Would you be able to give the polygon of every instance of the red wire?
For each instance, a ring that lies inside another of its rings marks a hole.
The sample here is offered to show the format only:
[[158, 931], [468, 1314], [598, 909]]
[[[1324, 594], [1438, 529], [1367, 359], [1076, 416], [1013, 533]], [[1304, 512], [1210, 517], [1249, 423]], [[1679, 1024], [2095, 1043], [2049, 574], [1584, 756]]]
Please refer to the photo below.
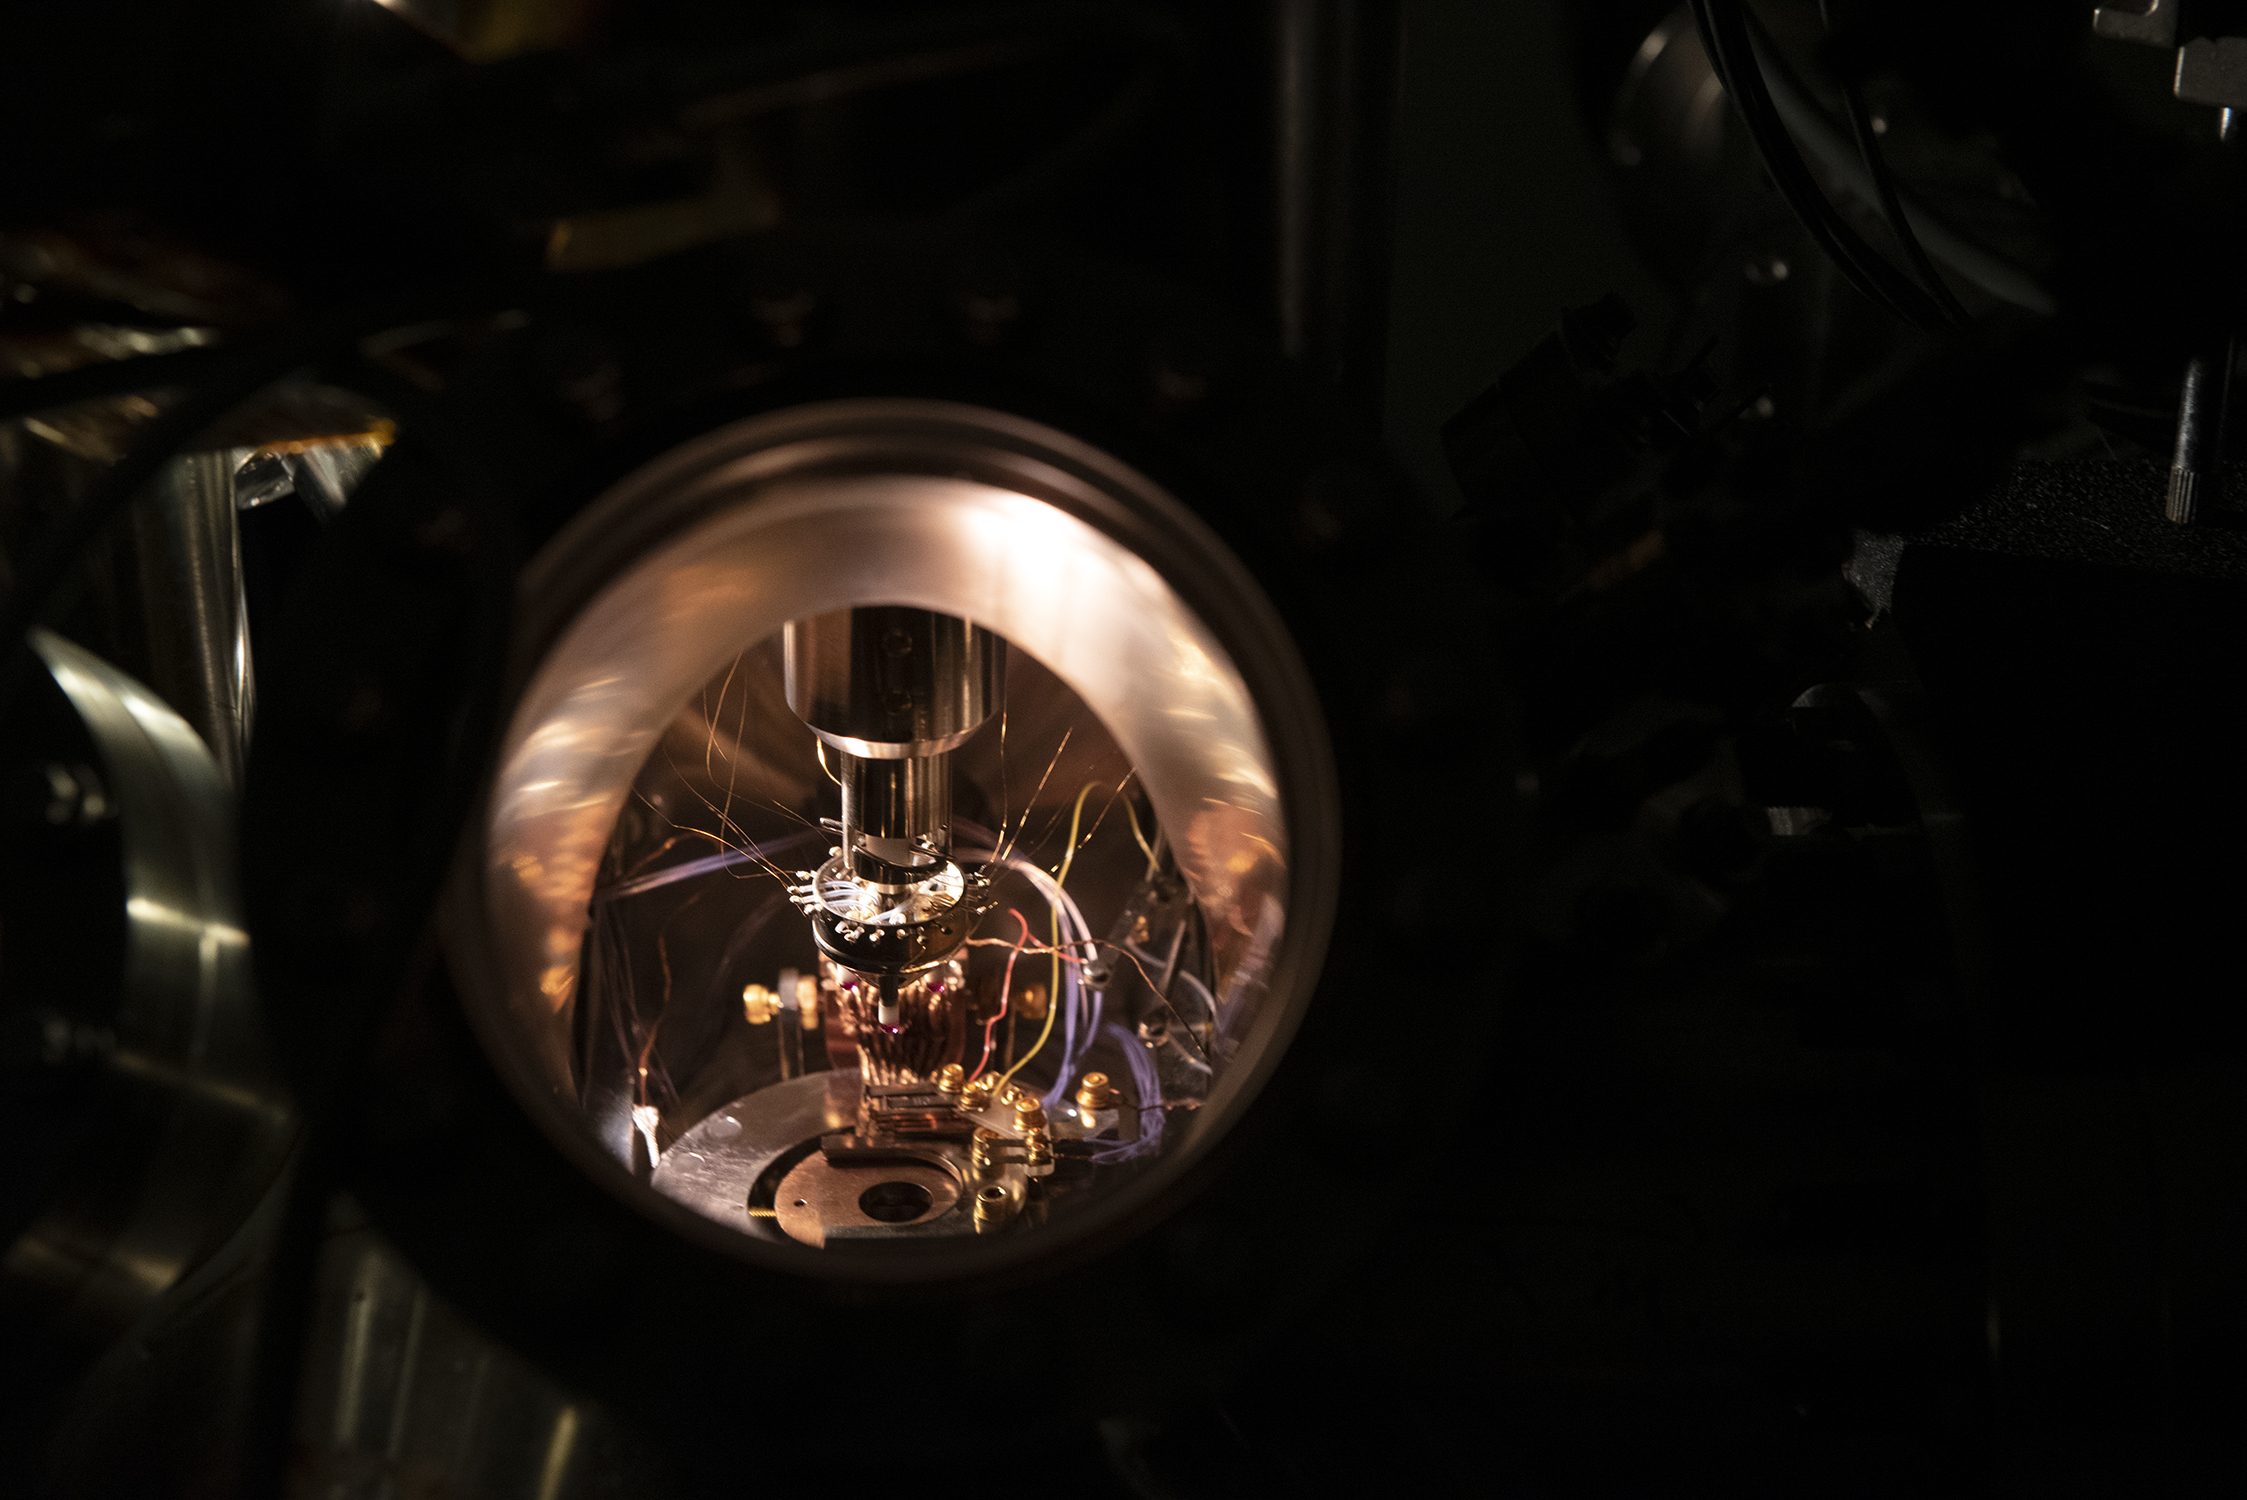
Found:
[[1027, 922], [1018, 909], [1008, 908], [1009, 914], [1016, 919], [1021, 928], [1021, 936], [1011, 948], [1002, 984], [1000, 1009], [986, 1022], [986, 1033], [982, 1056], [977, 1067], [968, 1077], [967, 1081], [971, 1082], [982, 1074], [988, 1065], [993, 1047], [996, 1023], [1006, 1015], [1011, 995], [1011, 977], [1016, 959], [1031, 937]]

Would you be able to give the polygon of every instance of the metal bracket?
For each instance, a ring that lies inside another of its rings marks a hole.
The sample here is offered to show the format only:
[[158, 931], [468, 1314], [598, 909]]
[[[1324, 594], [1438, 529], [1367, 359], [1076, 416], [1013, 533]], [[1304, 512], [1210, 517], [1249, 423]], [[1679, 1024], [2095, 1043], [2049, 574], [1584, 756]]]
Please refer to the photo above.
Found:
[[2178, 50], [2174, 86], [2175, 96], [2184, 101], [2230, 109], [2247, 108], [2247, 38], [2229, 36], [2220, 38], [2195, 38]]
[[2136, 11], [2099, 7], [2094, 11], [2093, 26], [2096, 35], [2103, 38], [2128, 41], [2164, 48], [2176, 46], [2183, 0], [2151, 0], [2146, 10]]
[[2172, 90], [2180, 100], [2226, 109], [2247, 108], [2247, 37], [2190, 35], [2183, 28], [2183, 0], [2152, 0], [2143, 12], [2103, 7], [2094, 10], [2093, 31], [2098, 37], [2178, 50]]

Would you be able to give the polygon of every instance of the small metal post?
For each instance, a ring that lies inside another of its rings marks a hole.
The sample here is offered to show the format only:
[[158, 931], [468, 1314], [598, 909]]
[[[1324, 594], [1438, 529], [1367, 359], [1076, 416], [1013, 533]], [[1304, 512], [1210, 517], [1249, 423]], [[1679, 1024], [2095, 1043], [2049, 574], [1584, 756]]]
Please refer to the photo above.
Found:
[[[2230, 404], [2231, 373], [2237, 357], [2236, 339], [2227, 339], [2220, 353], [2196, 357], [2187, 363], [2180, 400], [2177, 433], [2163, 512], [2171, 523], [2190, 526], [2222, 501], [2222, 465], [2225, 454], [2225, 420]], [[2236, 147], [2247, 128], [2240, 111], [2226, 106], [2219, 113], [2219, 139], [2228, 147]]]
[[800, 1076], [804, 1073], [803, 1042], [799, 1005], [795, 1003], [799, 976], [797, 970], [790, 968], [780, 971], [776, 988], [779, 999], [777, 1019], [781, 1076], [783, 1080]]
[[2168, 481], [2164, 513], [2168, 521], [2187, 526], [2220, 500], [2223, 445], [2223, 418], [2229, 381], [2230, 348], [2221, 356], [2199, 356], [2188, 362], [2182, 388], [2174, 453]]

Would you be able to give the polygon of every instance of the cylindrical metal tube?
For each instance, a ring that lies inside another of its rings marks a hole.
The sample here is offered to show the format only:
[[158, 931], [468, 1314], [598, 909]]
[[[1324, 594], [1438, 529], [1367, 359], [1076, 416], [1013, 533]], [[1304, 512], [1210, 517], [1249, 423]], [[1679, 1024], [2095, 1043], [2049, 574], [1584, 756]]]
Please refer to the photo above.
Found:
[[916, 863], [910, 856], [913, 841], [924, 838], [940, 848], [948, 847], [951, 804], [949, 753], [890, 760], [870, 760], [845, 753], [839, 757], [843, 824], [859, 833], [876, 852], [892, 863], [904, 865]]
[[888, 760], [935, 755], [963, 743], [997, 709], [1003, 683], [1005, 642], [989, 631], [959, 618], [907, 606], [858, 607], [790, 622], [784, 633], [785, 689], [788, 702], [801, 719], [833, 747], [864, 759]]

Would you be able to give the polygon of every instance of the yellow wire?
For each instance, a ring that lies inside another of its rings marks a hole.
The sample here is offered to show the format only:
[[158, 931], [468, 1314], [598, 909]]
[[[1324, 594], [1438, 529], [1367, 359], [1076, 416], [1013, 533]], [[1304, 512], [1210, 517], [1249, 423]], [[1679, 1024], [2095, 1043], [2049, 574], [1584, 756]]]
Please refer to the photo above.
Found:
[[1133, 801], [1127, 797], [1124, 802], [1132, 833], [1136, 841], [1148, 859], [1147, 875], [1151, 877], [1158, 873], [1159, 861], [1155, 851], [1143, 833], [1137, 820]]
[[[1053, 904], [1048, 942], [1053, 952], [1045, 1022], [1034, 1047], [1001, 1075], [997, 1087], [1000, 1092], [1026, 1064], [1037, 1056], [1050, 1037], [1061, 1002], [1061, 966], [1059, 924], [1060, 909], [1058, 901]], [[1081, 789], [1073, 810], [1066, 852], [1056, 876], [1056, 894], [1064, 887], [1077, 848], [1082, 809], [1086, 799], [1098, 785], [1088, 783]]]

